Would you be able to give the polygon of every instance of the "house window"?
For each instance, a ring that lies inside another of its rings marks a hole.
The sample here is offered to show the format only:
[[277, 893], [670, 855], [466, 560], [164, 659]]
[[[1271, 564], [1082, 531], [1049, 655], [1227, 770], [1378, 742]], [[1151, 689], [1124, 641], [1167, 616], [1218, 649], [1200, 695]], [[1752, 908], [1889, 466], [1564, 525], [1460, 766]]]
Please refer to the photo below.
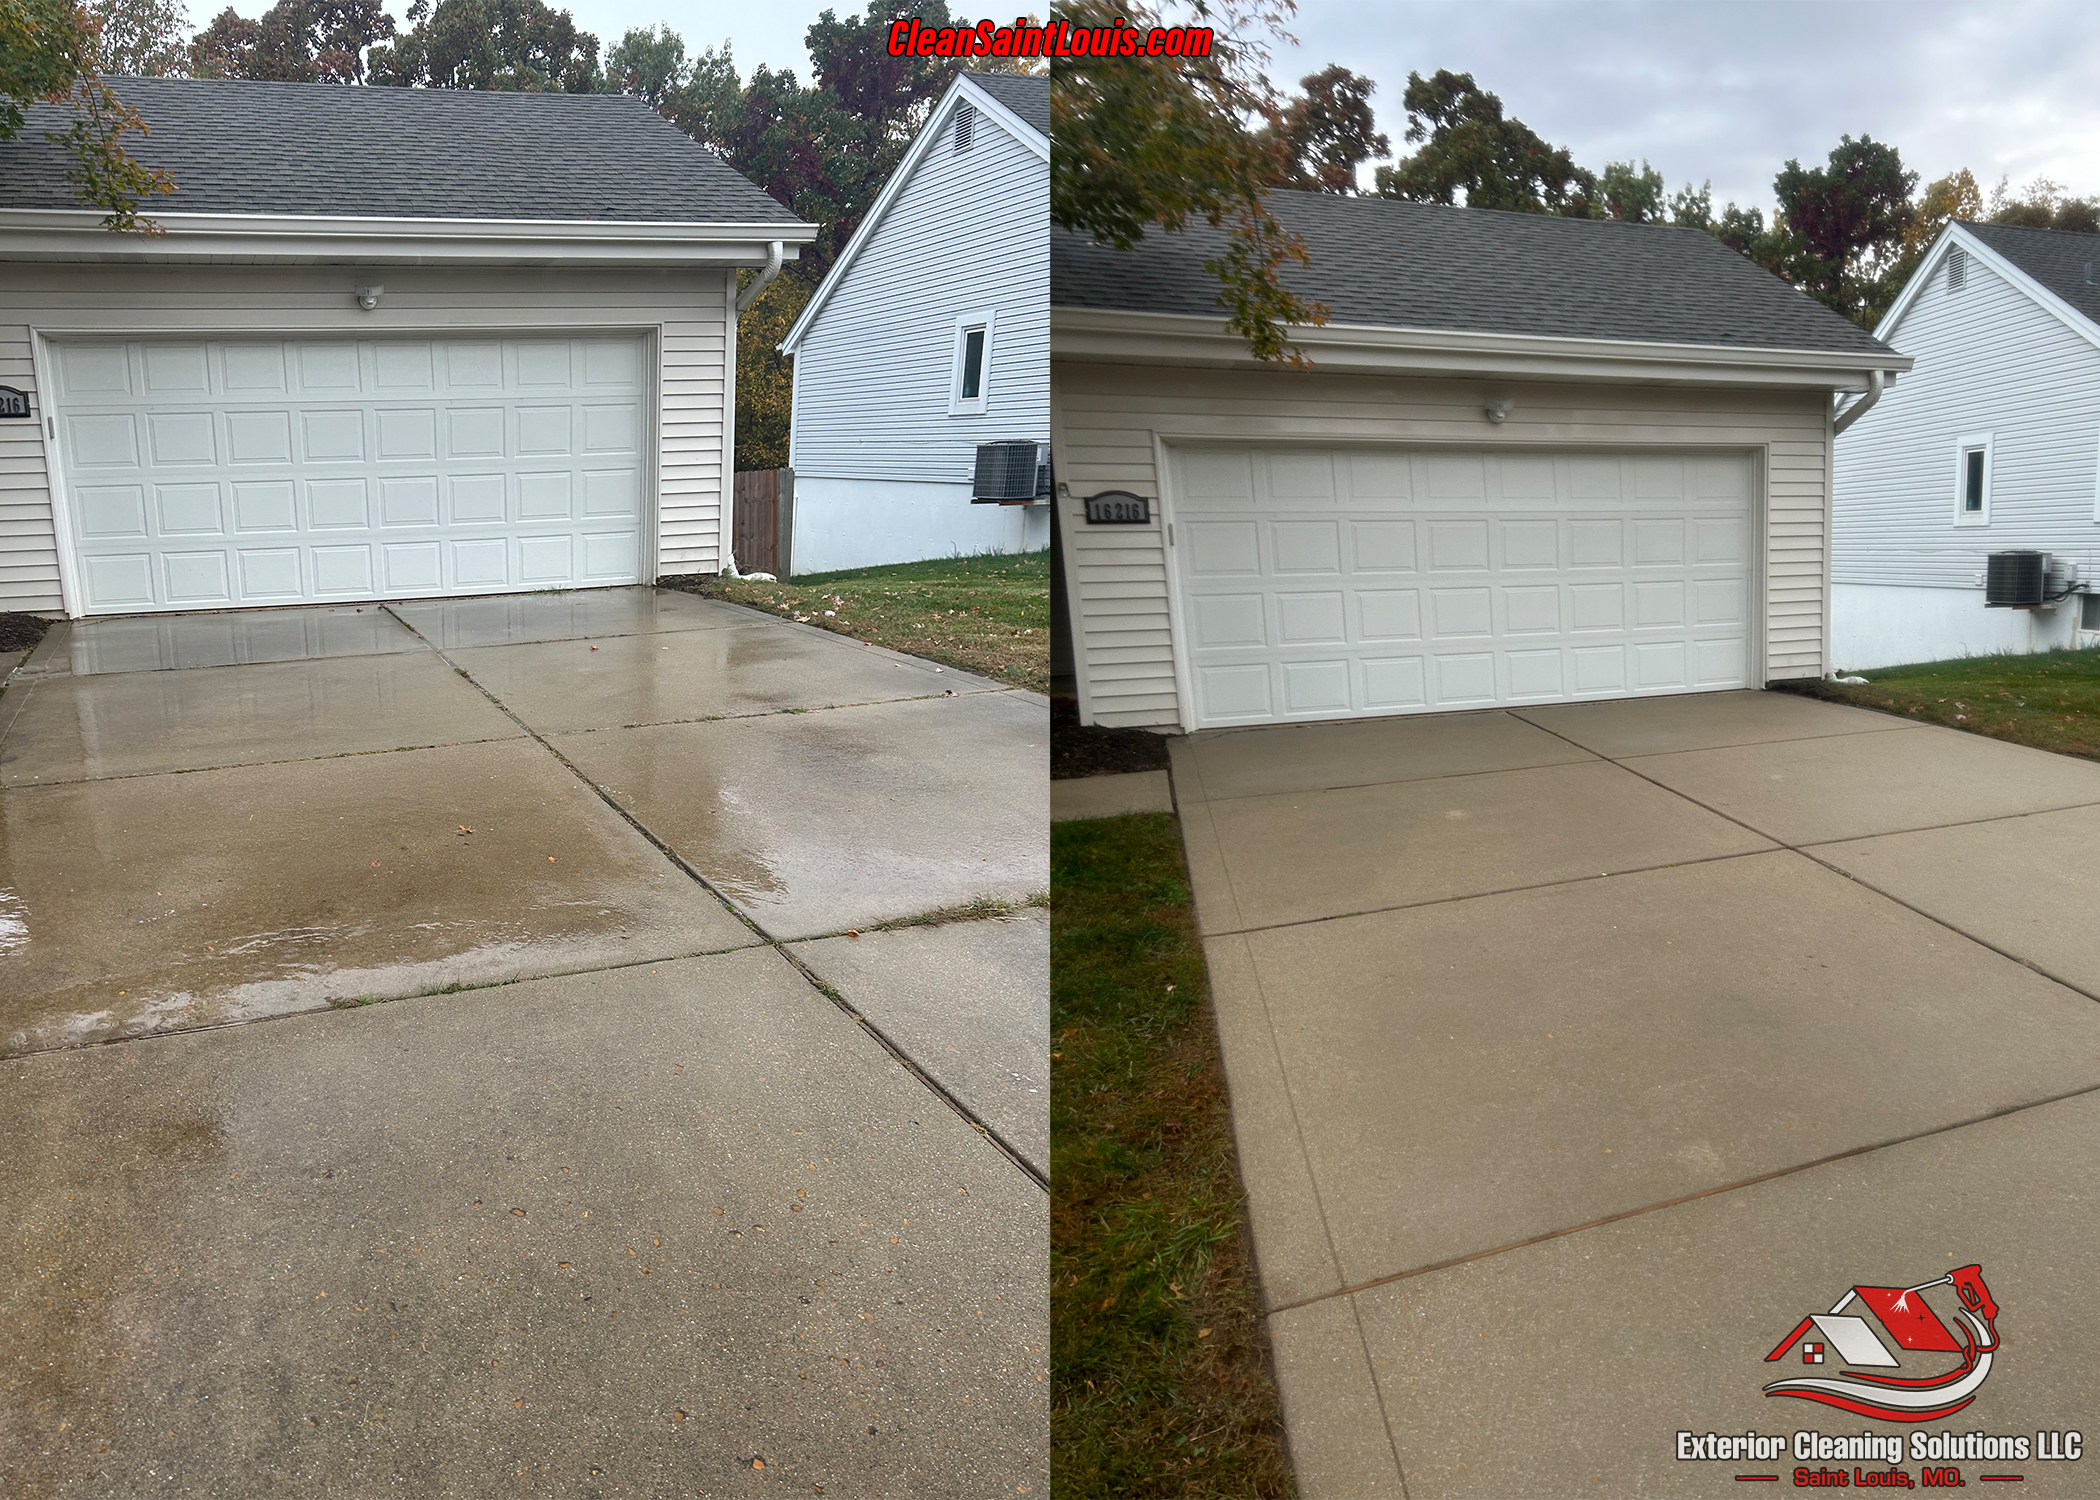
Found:
[[950, 412], [955, 415], [977, 415], [987, 411], [989, 366], [992, 349], [993, 319], [989, 313], [958, 318], [955, 327]]
[[1956, 247], [1949, 251], [1946, 266], [1946, 284], [1949, 291], [1961, 290], [1965, 286], [1968, 256], [1963, 249]]
[[1981, 526], [1989, 524], [1993, 473], [1993, 442], [1989, 434], [1963, 438], [1957, 447], [1956, 500], [1955, 523], [1959, 525]]
[[972, 106], [965, 104], [958, 108], [954, 121], [953, 149], [957, 154], [970, 150], [974, 142], [974, 124], [977, 111]]

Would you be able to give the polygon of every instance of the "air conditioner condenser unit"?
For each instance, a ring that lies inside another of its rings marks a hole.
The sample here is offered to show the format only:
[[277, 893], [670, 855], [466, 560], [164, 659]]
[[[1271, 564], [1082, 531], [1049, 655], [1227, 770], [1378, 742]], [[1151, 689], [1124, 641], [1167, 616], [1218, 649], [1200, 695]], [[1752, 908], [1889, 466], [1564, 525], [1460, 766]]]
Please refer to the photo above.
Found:
[[980, 444], [976, 449], [972, 503], [1013, 505], [1047, 501], [1049, 494], [1049, 445], [1032, 440], [1009, 440]]

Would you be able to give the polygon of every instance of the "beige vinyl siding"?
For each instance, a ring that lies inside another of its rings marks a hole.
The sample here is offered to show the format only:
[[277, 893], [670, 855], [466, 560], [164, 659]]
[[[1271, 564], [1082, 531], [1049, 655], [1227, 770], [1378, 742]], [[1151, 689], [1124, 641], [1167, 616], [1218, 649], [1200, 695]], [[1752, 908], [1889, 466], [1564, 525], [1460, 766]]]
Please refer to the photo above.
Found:
[[[0, 381], [31, 392], [36, 421], [0, 423], [0, 609], [58, 612], [62, 607], [44, 442], [44, 412], [31, 365], [31, 334], [123, 333], [159, 336], [220, 332], [377, 334], [446, 331], [561, 330], [592, 327], [641, 331], [658, 343], [657, 574], [718, 570], [728, 434], [725, 363], [729, 342], [728, 271], [711, 269], [639, 270], [311, 266], [192, 264], [149, 266], [17, 262], [0, 267]], [[371, 281], [386, 287], [378, 310], [357, 308], [351, 288]]]
[[[1972, 254], [1962, 289], [1948, 290], [1943, 259], [1896, 324], [1878, 335], [1918, 362], [1836, 443], [1833, 575], [1838, 583], [1976, 589], [1990, 551], [2037, 548], [2079, 564], [2084, 579], [2100, 576], [2100, 348]], [[1992, 437], [1989, 526], [1956, 525], [1957, 449], [1962, 440], [1987, 433]]]
[[33, 420], [0, 420], [0, 612], [57, 610], [58, 568], [43, 438], [43, 409], [38, 394], [27, 327], [0, 323], [0, 383], [29, 393]]
[[1167, 561], [1162, 527], [1087, 527], [1082, 520], [1082, 497], [1111, 487], [1159, 498], [1155, 441], [1191, 440], [1428, 443], [1634, 448], [1650, 445], [1754, 452], [1763, 470], [1767, 558], [1763, 675], [1766, 680], [1819, 676], [1824, 667], [1829, 401], [1825, 392], [1618, 385], [1495, 384], [1493, 393], [1517, 402], [1506, 424], [1492, 426], [1482, 414], [1487, 392], [1481, 383], [1305, 372], [1180, 369], [1055, 360], [1052, 367], [1053, 442], [1062, 494], [1058, 502], [1086, 706], [1094, 723], [1167, 728], [1182, 722], [1172, 659]]

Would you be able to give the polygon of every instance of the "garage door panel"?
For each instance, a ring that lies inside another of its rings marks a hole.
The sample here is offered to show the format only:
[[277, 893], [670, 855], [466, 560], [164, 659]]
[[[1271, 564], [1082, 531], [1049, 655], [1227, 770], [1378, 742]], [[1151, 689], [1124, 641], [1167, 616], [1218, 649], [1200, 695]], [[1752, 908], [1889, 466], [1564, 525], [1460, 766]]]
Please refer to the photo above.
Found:
[[1532, 651], [1513, 651], [1506, 653], [1504, 659], [1508, 673], [1508, 697], [1514, 701], [1553, 701], [1565, 697], [1562, 651], [1556, 649]]
[[1416, 535], [1412, 521], [1359, 521], [1351, 522], [1354, 572], [1411, 572], [1416, 570]]
[[1750, 464], [1742, 457], [1365, 450], [1280, 451], [1176, 450], [1170, 472], [1182, 619], [1197, 725], [1344, 717], [1744, 686], [1749, 672]]
[[280, 409], [228, 411], [225, 416], [226, 445], [225, 456], [229, 465], [287, 465], [293, 460], [292, 426], [290, 412]]
[[284, 347], [278, 344], [222, 345], [220, 352], [221, 391], [229, 397], [256, 398], [289, 393]]
[[426, 343], [404, 343], [381, 343], [373, 348], [374, 385], [383, 394], [436, 392], [435, 363], [431, 347]]
[[1339, 525], [1335, 521], [1287, 522], [1271, 522], [1269, 529], [1272, 565], [1277, 574], [1334, 574], [1340, 571]]
[[164, 536], [199, 535], [216, 535], [222, 532], [219, 486], [215, 483], [155, 485], [155, 510], [159, 533]]
[[1561, 562], [1560, 524], [1557, 520], [1540, 519], [1498, 521], [1496, 529], [1500, 540], [1502, 564], [1504, 568], [1556, 570]]
[[1369, 452], [1356, 452], [1341, 455], [1340, 470], [1345, 479], [1349, 499], [1356, 501], [1385, 502], [1410, 499], [1413, 492], [1411, 455]]
[[202, 396], [211, 394], [206, 345], [201, 344], [160, 344], [146, 347], [142, 353], [143, 391], [152, 396]]
[[67, 398], [127, 397], [133, 394], [128, 351], [122, 346], [61, 346], [58, 352], [61, 396]]
[[1277, 644], [1285, 646], [1346, 644], [1344, 597], [1340, 591], [1326, 592], [1287, 593], [1277, 596]]
[[1489, 524], [1485, 521], [1436, 521], [1428, 523], [1428, 566], [1433, 571], [1470, 570], [1487, 567]]
[[[646, 539], [645, 406], [640, 341], [631, 338], [545, 339], [140, 341], [57, 345], [62, 443], [74, 557], [87, 609], [96, 613], [637, 582]], [[1257, 544], [1242, 558], [1248, 578], [1263, 576]]]
[[1409, 589], [1405, 590], [1359, 590], [1355, 596], [1358, 608], [1358, 639], [1367, 642], [1375, 642], [1419, 639], [1421, 634], [1419, 592]]
[[1425, 661], [1419, 656], [1401, 657], [1368, 657], [1361, 662], [1362, 706], [1369, 712], [1395, 712], [1426, 707], [1425, 684]]
[[297, 601], [304, 593], [299, 552], [291, 548], [243, 549], [237, 553], [240, 595], [244, 601]]

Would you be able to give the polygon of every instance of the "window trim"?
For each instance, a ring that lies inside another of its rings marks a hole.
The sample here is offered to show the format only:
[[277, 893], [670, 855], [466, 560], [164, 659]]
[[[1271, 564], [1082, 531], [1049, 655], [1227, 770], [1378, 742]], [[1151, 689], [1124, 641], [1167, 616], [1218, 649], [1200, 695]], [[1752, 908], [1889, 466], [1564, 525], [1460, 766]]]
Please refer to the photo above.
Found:
[[[990, 309], [980, 312], [960, 314], [955, 318], [951, 352], [951, 368], [949, 414], [953, 416], [978, 416], [988, 412], [991, 372], [995, 340], [995, 315]], [[963, 390], [968, 334], [979, 330], [984, 334], [977, 396], [965, 398]]]
[[[1992, 497], [1995, 480], [1994, 434], [1982, 433], [1963, 437], [1956, 443], [1953, 518], [1953, 524], [1959, 527], [1988, 527], [1991, 523]], [[1965, 510], [1965, 489], [1969, 455], [1980, 451], [1983, 457], [1981, 508], [1976, 513]]]

